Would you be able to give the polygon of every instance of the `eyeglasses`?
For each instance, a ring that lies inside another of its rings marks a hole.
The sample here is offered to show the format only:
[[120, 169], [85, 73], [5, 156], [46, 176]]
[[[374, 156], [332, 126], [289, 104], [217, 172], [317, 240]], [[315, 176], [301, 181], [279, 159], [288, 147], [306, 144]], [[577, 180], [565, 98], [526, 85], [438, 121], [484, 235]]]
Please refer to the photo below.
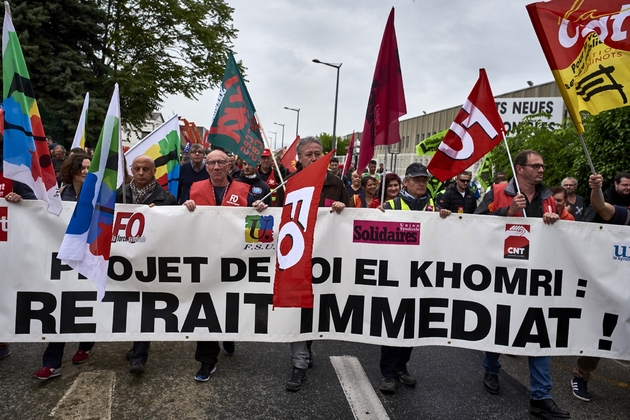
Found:
[[213, 166], [218, 165], [221, 167], [224, 166], [228, 164], [228, 162], [224, 160], [219, 160], [217, 161], [207, 161], [206, 164], [207, 165], [211, 167], [215, 167]]
[[202, 150], [197, 150], [190, 152], [190, 154], [202, 154], [205, 152]]
[[470, 183], [471, 180], [470, 179], [462, 180], [464, 179], [459, 179], [460, 182], [465, 183]]
[[540, 170], [541, 169], [545, 170], [547, 166], [548, 165], [542, 164], [523, 164], [520, 166], [529, 166], [536, 171]]

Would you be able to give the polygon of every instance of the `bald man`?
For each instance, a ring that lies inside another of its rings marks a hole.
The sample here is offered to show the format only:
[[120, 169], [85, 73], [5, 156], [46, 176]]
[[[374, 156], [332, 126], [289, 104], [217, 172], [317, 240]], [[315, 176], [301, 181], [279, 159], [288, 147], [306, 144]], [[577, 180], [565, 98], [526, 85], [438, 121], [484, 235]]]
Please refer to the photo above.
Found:
[[[118, 189], [116, 200], [117, 203], [123, 203], [123, 191], [126, 198], [125, 201], [128, 204], [142, 204], [150, 206], [148, 207], [167, 205], [177, 205], [177, 199], [168, 191], [158, 184], [155, 178], [156, 168], [153, 159], [147, 156], [139, 156], [134, 159], [131, 167], [132, 179], [129, 183]], [[148, 359], [148, 351], [150, 346], [150, 342], [134, 342], [133, 347], [127, 354], [127, 358], [130, 363], [130, 373], [137, 375], [143, 374], [145, 370], [144, 367]]]

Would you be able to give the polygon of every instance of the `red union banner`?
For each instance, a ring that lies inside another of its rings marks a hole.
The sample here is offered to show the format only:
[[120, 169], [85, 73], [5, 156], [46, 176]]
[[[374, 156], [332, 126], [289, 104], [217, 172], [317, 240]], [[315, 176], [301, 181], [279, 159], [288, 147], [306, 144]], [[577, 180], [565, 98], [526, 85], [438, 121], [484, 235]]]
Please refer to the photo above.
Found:
[[427, 167], [431, 174], [443, 182], [467, 169], [502, 141], [505, 131], [504, 125], [497, 110], [485, 69], [480, 69], [479, 79], [456, 117]]
[[629, 105], [628, 98], [630, 94], [630, 40], [627, 33], [630, 23], [626, 21], [630, 14], [630, 7], [627, 1], [617, 0], [552, 0], [554, 1], [534, 3], [526, 7], [542, 48], [569, 112], [579, 133], [584, 131], [579, 112], [584, 111], [594, 114], [607, 110]]
[[321, 192], [333, 152], [331, 152], [294, 175], [287, 182], [278, 239], [276, 272], [273, 301], [274, 307], [294, 307], [313, 308], [312, 273], [312, 257], [313, 241], [318, 208]]

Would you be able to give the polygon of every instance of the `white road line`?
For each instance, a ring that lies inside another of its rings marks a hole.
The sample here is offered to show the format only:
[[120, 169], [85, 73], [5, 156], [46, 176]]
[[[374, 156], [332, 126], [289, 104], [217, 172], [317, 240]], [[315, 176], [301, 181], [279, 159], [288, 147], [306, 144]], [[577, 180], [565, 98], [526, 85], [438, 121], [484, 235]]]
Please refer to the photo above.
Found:
[[330, 359], [346, 396], [355, 419], [360, 420], [376, 419], [383, 420], [389, 418], [379, 398], [376, 394], [361, 365], [357, 358], [352, 356], [331, 356]]
[[71, 420], [79, 420], [84, 419], [97, 420], [111, 420], [111, 415], [112, 395], [115, 382], [115, 372], [111, 371], [82, 372], [73, 383], [51, 412], [50, 416]]

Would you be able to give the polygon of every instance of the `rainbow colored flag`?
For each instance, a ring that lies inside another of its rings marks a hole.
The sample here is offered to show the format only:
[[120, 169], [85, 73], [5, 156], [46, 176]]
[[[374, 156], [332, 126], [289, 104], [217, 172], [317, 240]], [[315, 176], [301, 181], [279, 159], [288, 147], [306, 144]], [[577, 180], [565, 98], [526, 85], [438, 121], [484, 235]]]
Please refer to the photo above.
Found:
[[4, 177], [16, 181], [24, 183], [32, 189], [38, 199], [46, 201], [48, 211], [53, 214], [59, 215], [63, 209], [56, 178], [39, 111], [20, 44], [12, 22], [9, 4], [5, 1], [5, 11], [2, 40], [4, 129], [4, 144], [3, 157]]
[[125, 154], [126, 162], [129, 173], [131, 173], [131, 166], [135, 158], [139, 156], [146, 155], [154, 160], [156, 168], [156, 180], [163, 188], [168, 189], [176, 198], [178, 193], [180, 169], [179, 151], [181, 145], [180, 141], [179, 120], [178, 115], [173, 115], [172, 117], [143, 139], [131, 148]]
[[80, 148], [85, 150], [86, 132], [86, 124], [88, 115], [89, 97], [89, 92], [87, 92], [85, 98], [84, 103], [78, 125], [76, 130], [74, 139], [72, 145], [72, 149], [76, 148]]
[[120, 117], [119, 87], [116, 83], [110, 104], [90, 168], [80, 194], [79, 199], [69, 223], [57, 256], [72, 268], [96, 283], [98, 300], [101, 301], [104, 296], [108, 270], [117, 188], [123, 184], [123, 170]]

